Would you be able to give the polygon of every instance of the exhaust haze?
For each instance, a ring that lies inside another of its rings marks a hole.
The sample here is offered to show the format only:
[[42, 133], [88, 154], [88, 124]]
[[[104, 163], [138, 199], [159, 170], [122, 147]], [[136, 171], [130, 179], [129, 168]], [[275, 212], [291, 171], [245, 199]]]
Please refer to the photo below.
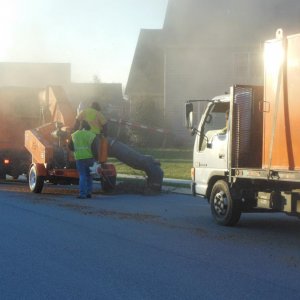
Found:
[[72, 63], [72, 80], [76, 82], [93, 82], [93, 76], [97, 75], [103, 82], [119, 82], [126, 83], [138, 35], [141, 28], [161, 28], [164, 19], [167, 0], [153, 0], [149, 1], [131, 0], [89, 0], [85, 1], [35, 0], [0, 0], [0, 62], [13, 62]]
[[245, 41], [254, 40], [254, 39], [263, 41], [270, 36], [270, 32], [275, 34], [276, 28], [283, 28], [288, 34], [297, 33], [300, 27], [300, 2], [296, 0], [220, 0], [216, 1], [202, 0], [169, 0], [168, 11], [172, 13], [166, 15], [165, 26], [166, 30], [173, 32], [173, 38], [175, 42], [187, 40], [194, 42], [209, 42], [214, 44], [235, 41], [238, 37], [244, 46]]

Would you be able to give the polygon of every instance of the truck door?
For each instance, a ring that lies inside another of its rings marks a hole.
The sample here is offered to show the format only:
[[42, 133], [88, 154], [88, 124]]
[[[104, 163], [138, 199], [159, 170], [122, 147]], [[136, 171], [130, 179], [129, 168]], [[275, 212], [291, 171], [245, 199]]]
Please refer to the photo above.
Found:
[[196, 194], [205, 195], [209, 178], [214, 175], [219, 175], [223, 176], [227, 170], [228, 152], [228, 148], [229, 132], [228, 128], [229, 102], [217, 102], [209, 105], [206, 112], [203, 116], [198, 129], [200, 133], [197, 136], [195, 140], [194, 151], [193, 165], [195, 169], [195, 190]]

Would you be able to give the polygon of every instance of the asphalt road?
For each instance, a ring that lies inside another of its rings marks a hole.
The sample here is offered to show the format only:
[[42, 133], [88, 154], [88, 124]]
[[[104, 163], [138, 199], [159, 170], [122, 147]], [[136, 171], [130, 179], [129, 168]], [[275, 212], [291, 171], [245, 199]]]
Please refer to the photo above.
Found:
[[231, 228], [223, 227], [213, 224], [208, 205], [205, 200], [185, 195], [165, 193], [159, 195], [121, 194], [105, 195], [98, 193], [90, 200], [79, 200], [75, 198], [76, 192], [73, 188], [52, 187], [46, 188], [42, 194], [31, 194], [23, 183], [0, 183], [0, 299], [300, 299], [299, 275], [300, 271], [300, 220], [280, 214], [244, 214], [238, 226]]

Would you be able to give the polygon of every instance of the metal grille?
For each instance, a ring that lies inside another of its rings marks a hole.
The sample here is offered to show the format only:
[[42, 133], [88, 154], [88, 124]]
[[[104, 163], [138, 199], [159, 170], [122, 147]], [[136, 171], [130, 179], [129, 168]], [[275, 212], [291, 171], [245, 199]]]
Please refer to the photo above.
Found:
[[233, 116], [233, 120], [235, 120], [233, 129], [234, 131], [233, 135], [235, 138], [235, 145], [234, 158], [235, 156], [234, 164], [236, 167], [240, 167], [244, 166], [244, 162], [248, 157], [250, 145], [251, 125], [252, 96], [252, 88], [247, 88], [235, 87], [234, 100]]
[[232, 136], [232, 168], [261, 168], [262, 156], [262, 112], [259, 104], [262, 100], [263, 91], [262, 87], [248, 86], [235, 86], [233, 89]]

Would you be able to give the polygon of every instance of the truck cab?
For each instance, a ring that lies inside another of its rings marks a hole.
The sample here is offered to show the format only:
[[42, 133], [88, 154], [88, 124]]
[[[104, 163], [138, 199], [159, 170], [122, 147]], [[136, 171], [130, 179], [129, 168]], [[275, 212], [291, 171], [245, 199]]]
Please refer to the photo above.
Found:
[[209, 101], [197, 127], [193, 125], [193, 103], [202, 100], [191, 100], [186, 103], [186, 125], [191, 131], [192, 135], [196, 135], [195, 139], [193, 155], [193, 166], [191, 170], [192, 180], [192, 195], [206, 197], [210, 204], [212, 213], [216, 222], [223, 225], [235, 225], [239, 219], [242, 211], [249, 210], [258, 205], [253, 199], [256, 192], [256, 187], [246, 182], [245, 178], [241, 178], [240, 171], [246, 169], [248, 170], [261, 169], [262, 139], [262, 115], [261, 104], [263, 97], [263, 87], [255, 86], [234, 85], [230, 89], [230, 93], [228, 94], [216, 97]]
[[197, 133], [194, 144], [192, 177], [193, 183], [193, 194], [206, 195], [208, 186], [209, 179], [215, 176], [219, 176], [224, 177], [227, 172], [228, 174], [228, 150], [229, 126], [229, 121], [226, 117], [229, 111], [229, 95], [223, 95], [214, 98], [210, 101], [203, 115], [196, 131]]

